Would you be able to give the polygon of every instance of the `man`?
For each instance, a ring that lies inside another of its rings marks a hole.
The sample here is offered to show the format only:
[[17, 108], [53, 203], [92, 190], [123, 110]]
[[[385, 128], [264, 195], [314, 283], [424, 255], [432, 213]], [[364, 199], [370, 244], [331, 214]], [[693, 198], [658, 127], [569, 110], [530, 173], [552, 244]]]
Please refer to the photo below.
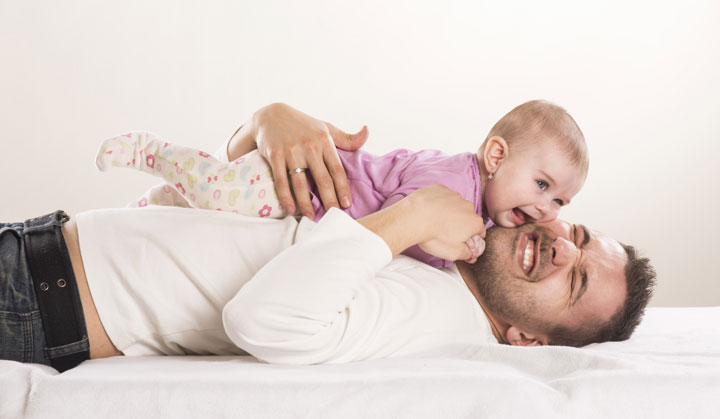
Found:
[[[75, 281], [43, 276], [34, 254], [34, 229], [56, 228], [63, 223], [58, 215], [25, 224], [25, 239], [34, 291], [40, 304], [21, 314], [34, 323], [30, 330], [44, 330], [48, 350], [21, 348], [22, 357], [8, 358], [50, 364], [63, 371], [90, 355], [95, 358], [117, 355], [166, 354], [252, 354], [267, 362], [292, 363], [338, 362], [418, 354], [452, 343], [479, 344], [498, 342], [520, 345], [561, 344], [582, 345], [596, 341], [628, 338], [648, 301], [654, 273], [645, 259], [637, 259], [632, 250], [598, 233], [560, 221], [510, 230], [495, 228], [488, 233], [486, 254], [473, 266], [459, 262], [456, 268], [437, 270], [406, 257], [391, 258], [415, 243], [433, 255], [453, 260], [468, 258], [465, 239], [482, 230], [482, 221], [469, 203], [445, 187], [433, 186], [417, 191], [394, 205], [357, 221], [333, 209], [316, 225], [306, 218], [298, 223], [292, 216], [283, 220], [249, 219], [232, 214], [174, 208], [115, 209], [82, 213], [61, 227], [77, 286], [77, 294], [69, 292]], [[229, 156], [248, 145], [242, 138], [260, 139], [262, 131], [281, 124], [257, 113], [228, 146]], [[283, 162], [288, 168], [303, 163], [318, 170], [317, 155], [287, 154], [295, 161]], [[73, 306], [84, 316], [70, 316], [72, 302], [59, 305], [53, 295], [79, 295], [80, 304]], [[520, 267], [526, 255], [533, 265], [527, 277]], [[38, 310], [44, 319], [40, 327], [36, 314]], [[27, 343], [27, 335], [14, 340]]]
[[[394, 256], [410, 245], [423, 242], [423, 237], [437, 237], [438, 233], [417, 226], [432, 225], [439, 230], [455, 226], [430, 224], [417, 206], [431, 213], [453, 199], [451, 192], [439, 187], [435, 190], [420, 190], [406, 202], [358, 221], [370, 232], [347, 233], [354, 227], [323, 219], [316, 228], [316, 234], [336, 235], [335, 239], [299, 243], [268, 263], [225, 307], [224, 316], [227, 332], [237, 344], [264, 360], [287, 363], [342, 361], [409, 354], [441, 344], [461, 342], [463, 330], [468, 343], [482, 343], [482, 328], [476, 324], [470, 305], [433, 281], [450, 281], [458, 273], [476, 300], [472, 302], [484, 313], [498, 342], [529, 346], [556, 344], [580, 346], [594, 342], [628, 339], [648, 299], [653, 273], [646, 260], [636, 258], [633, 250], [602, 234], [558, 220], [541, 225], [530, 225], [515, 229], [492, 228], [488, 231], [487, 249], [475, 265], [457, 261], [457, 270], [438, 271], [404, 266], [397, 268], [381, 252], [382, 244], [372, 245], [372, 233], [381, 238]], [[274, 285], [289, 282], [278, 280], [313, 255], [319, 258], [340, 258], [359, 244], [363, 246], [363, 256], [342, 259], [342, 265], [329, 272], [308, 262], [290, 285], [291, 290], [280, 293]], [[305, 304], [293, 300], [304, 294], [322, 293], [326, 288], [334, 295]], [[528, 275], [521, 269], [525, 252], [530, 252], [532, 267]], [[446, 334], [431, 345], [422, 339], [434, 333], [437, 339], [440, 330]], [[386, 281], [396, 287], [388, 293], [380, 281]], [[368, 330], [367, 322], [382, 330]], [[414, 228], [417, 234], [413, 237], [405, 233]], [[627, 276], [628, 268], [641, 271]], [[336, 210], [331, 216], [338, 218], [343, 214]], [[228, 324], [237, 324], [236, 328], [228, 330]], [[404, 263], [417, 264], [408, 258]], [[309, 280], [325, 276], [324, 280]]]
[[[499, 342], [514, 344], [556, 344], [580, 346], [593, 342], [628, 339], [639, 322], [654, 286], [655, 273], [647, 258], [639, 258], [633, 247], [624, 245], [598, 233], [592, 233], [584, 226], [573, 226], [560, 219], [542, 226], [524, 226], [516, 231], [495, 227], [489, 231], [487, 254], [472, 266], [458, 261], [457, 266], [469, 288], [484, 310]], [[360, 148], [368, 138], [366, 127], [355, 134], [347, 134], [327, 122], [319, 121], [280, 102], [261, 109], [243, 126], [238, 130], [228, 146], [228, 154], [232, 160], [257, 147], [270, 163], [275, 173], [284, 173], [287, 167], [309, 167], [327, 207], [348, 205], [350, 193], [342, 166], [334, 153], [335, 147], [351, 150]], [[511, 261], [502, 261], [511, 255], [522, 265], [523, 256], [519, 250], [520, 234], [525, 234], [522, 245], [527, 243], [527, 237], [543, 238], [543, 247], [537, 246], [538, 267], [532, 271], [533, 278], [523, 278], [523, 271], [513, 273]], [[616, 300], [624, 283], [616, 279], [622, 276], [625, 280], [624, 300], [613, 310], [609, 300], [604, 308], [602, 300], [584, 296], [593, 277], [599, 278], [594, 287], [596, 293], [610, 295], [614, 290]], [[300, 210], [306, 216], [313, 217], [303, 173], [291, 178]], [[275, 180], [282, 205], [292, 212], [295, 204], [286, 179], [281, 177]], [[569, 298], [565, 303], [561, 300], [549, 305], [545, 299], [563, 288], [563, 276], [570, 278], [571, 289], [565, 290]], [[419, 225], [404, 217], [407, 226], [398, 235], [405, 236]], [[548, 314], [545, 318], [532, 319], [527, 310]], [[519, 281], [503, 281], [502, 270]], [[568, 266], [574, 255], [576, 265], [583, 267], [569, 270]], [[553, 319], [567, 321], [553, 324]]]

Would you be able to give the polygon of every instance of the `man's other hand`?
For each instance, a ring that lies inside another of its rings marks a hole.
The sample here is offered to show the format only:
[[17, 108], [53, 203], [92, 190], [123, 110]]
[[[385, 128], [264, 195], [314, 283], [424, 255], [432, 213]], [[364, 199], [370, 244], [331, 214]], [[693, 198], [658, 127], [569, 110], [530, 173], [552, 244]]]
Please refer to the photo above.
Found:
[[[307, 180], [304, 172], [288, 174], [288, 169], [305, 168], [309, 170], [317, 187], [322, 202], [326, 210], [340, 205], [344, 208], [351, 206], [352, 198], [346, 174], [339, 158], [335, 147], [350, 151], [358, 150], [368, 140], [368, 130], [366, 126], [354, 134], [348, 134], [328, 123], [312, 117], [282, 103], [274, 103], [257, 111], [251, 120], [255, 140], [260, 154], [267, 159], [272, 169], [280, 203], [288, 213], [296, 213], [295, 200], [302, 215], [314, 219], [315, 215], [311, 203]], [[290, 181], [295, 196], [294, 200], [290, 190]]]

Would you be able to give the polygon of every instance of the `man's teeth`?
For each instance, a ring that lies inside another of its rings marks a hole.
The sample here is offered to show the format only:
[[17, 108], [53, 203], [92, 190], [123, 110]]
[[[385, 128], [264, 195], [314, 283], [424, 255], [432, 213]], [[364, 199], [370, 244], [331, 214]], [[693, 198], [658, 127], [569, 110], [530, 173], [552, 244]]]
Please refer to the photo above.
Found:
[[530, 240], [528, 240], [524, 253], [523, 262], [523, 269], [524, 271], [528, 271], [528, 269], [531, 265], [533, 258], [534, 241]]

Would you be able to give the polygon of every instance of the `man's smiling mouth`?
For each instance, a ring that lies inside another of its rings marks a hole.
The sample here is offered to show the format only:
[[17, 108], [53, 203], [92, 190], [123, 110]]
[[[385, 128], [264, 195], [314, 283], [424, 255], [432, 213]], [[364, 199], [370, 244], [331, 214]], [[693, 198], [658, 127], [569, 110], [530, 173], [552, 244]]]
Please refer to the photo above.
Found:
[[529, 275], [535, 266], [537, 258], [536, 257], [536, 250], [537, 236], [534, 234], [529, 234], [527, 242], [523, 254], [522, 264], [522, 268], [525, 273]]

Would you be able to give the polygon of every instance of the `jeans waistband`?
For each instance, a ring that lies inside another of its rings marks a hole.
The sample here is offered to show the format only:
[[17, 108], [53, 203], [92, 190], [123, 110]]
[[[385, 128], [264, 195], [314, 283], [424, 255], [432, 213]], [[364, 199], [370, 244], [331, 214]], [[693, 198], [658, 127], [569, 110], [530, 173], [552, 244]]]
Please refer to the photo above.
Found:
[[83, 311], [75, 276], [61, 227], [70, 218], [62, 211], [56, 211], [47, 215], [26, 220], [23, 234], [27, 260], [40, 312], [47, 345], [46, 354], [50, 360], [52, 366], [62, 372], [75, 366], [89, 358], [89, 344]]

